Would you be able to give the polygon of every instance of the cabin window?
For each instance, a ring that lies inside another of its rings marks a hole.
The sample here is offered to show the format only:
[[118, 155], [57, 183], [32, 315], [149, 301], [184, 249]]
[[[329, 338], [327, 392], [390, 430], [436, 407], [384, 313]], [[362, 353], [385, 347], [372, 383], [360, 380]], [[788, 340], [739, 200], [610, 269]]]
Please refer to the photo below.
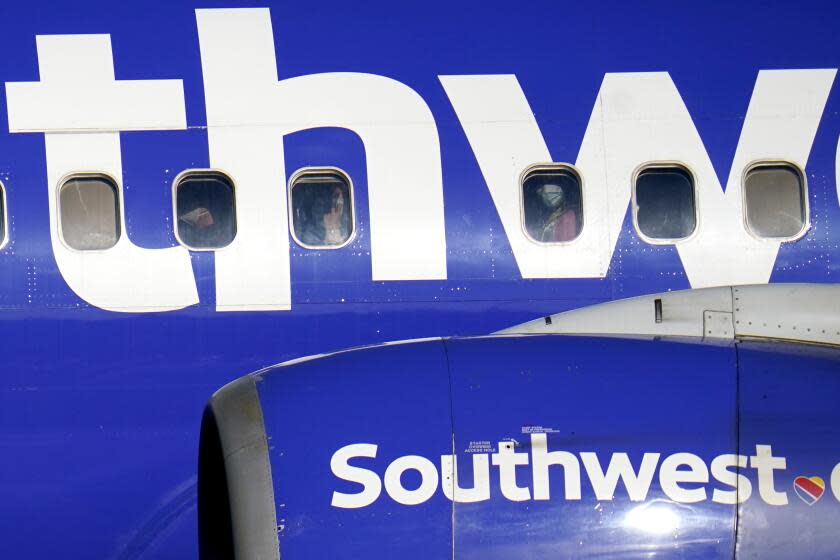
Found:
[[348, 244], [354, 234], [354, 220], [352, 186], [349, 177], [338, 169], [311, 169], [302, 170], [294, 174], [290, 182], [290, 209], [293, 239], [301, 246], [312, 249], [337, 248]]
[[695, 187], [693, 176], [686, 168], [676, 165], [662, 165], [644, 168], [636, 176], [633, 192], [634, 200], [634, 217], [637, 230], [643, 238], [655, 242], [672, 242], [687, 238], [693, 233], [696, 227], [696, 210]]
[[807, 195], [804, 174], [795, 166], [785, 163], [756, 164], [744, 175], [744, 200], [746, 225], [753, 234], [762, 238], [785, 239], [797, 237], [805, 230], [807, 223]]
[[6, 201], [5, 186], [0, 182], [0, 247], [5, 246], [8, 236]]
[[555, 164], [533, 168], [524, 174], [521, 187], [522, 191], [523, 216], [526, 233], [535, 241], [542, 243], [559, 243], [572, 241], [579, 236], [583, 225], [582, 200], [582, 182], [578, 173], [569, 165]]
[[115, 246], [120, 236], [120, 212], [118, 188], [112, 179], [103, 175], [83, 175], [69, 178], [61, 186], [59, 192], [59, 211], [62, 239], [70, 248], [83, 251], [90, 250], [105, 250]]
[[192, 250], [212, 250], [222, 248], [230, 244], [236, 235], [235, 196], [233, 183], [225, 174], [214, 171], [189, 171], [182, 174], [175, 182], [176, 237], [181, 244]]

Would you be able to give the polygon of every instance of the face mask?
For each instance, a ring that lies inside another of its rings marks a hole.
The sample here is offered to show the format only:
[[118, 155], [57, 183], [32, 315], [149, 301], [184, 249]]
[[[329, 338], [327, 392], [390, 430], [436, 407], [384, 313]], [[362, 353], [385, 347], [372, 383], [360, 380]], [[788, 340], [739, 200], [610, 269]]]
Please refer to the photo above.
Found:
[[562, 190], [558, 189], [554, 189], [542, 188], [541, 195], [542, 199], [546, 206], [553, 210], [560, 207], [564, 201], [564, 194]]

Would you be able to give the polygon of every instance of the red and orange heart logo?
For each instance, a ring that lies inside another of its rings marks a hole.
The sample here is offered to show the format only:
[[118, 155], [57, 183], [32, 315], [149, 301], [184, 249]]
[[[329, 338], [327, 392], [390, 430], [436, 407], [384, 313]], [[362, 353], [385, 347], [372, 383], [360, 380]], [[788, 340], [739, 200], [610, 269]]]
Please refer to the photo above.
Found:
[[796, 493], [808, 506], [813, 505], [821, 498], [825, 491], [825, 483], [822, 478], [816, 476], [810, 477], [798, 476], [794, 481], [793, 485]]

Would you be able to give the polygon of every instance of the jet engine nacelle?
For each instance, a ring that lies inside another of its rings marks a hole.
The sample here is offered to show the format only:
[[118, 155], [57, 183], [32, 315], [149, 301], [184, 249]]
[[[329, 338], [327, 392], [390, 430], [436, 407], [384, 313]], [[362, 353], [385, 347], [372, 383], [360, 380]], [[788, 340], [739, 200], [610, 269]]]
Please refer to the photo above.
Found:
[[[283, 558], [395, 558], [463, 557], [468, 558], [631, 556], [649, 552], [661, 556], [732, 558], [738, 523], [738, 546], [764, 557], [790, 557], [806, 538], [818, 557], [837, 551], [840, 539], [832, 528], [840, 519], [840, 438], [838, 356], [835, 350], [780, 343], [711, 342], [556, 335], [530, 335], [418, 341], [337, 353], [267, 369], [232, 383], [214, 395], [204, 420], [199, 477], [202, 557]], [[820, 391], [804, 395], [793, 386], [819, 382]], [[798, 531], [805, 522], [818, 529]]]

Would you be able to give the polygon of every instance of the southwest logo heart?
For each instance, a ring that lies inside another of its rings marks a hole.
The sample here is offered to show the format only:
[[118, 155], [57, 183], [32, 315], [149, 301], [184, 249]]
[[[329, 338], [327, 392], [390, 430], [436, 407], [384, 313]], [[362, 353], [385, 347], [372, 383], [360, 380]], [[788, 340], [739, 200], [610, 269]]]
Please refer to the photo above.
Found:
[[807, 505], [811, 506], [819, 500], [825, 491], [825, 483], [822, 478], [814, 476], [810, 477], [798, 476], [794, 481], [793, 485], [796, 493]]

